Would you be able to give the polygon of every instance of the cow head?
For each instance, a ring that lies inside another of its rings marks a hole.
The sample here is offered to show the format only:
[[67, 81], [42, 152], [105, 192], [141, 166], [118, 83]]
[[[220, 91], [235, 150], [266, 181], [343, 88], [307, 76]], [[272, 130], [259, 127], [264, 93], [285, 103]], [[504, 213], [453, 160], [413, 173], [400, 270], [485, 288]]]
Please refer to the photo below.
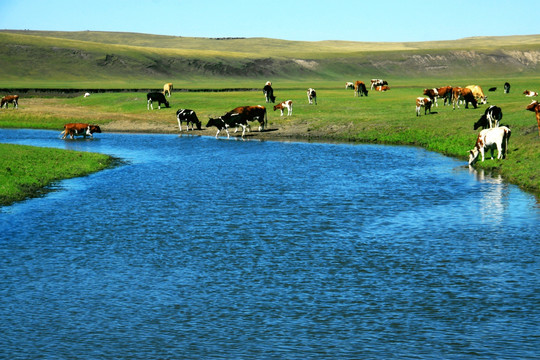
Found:
[[201, 121], [199, 121], [198, 119], [195, 121], [194, 122], [197, 128], [197, 130], [201, 130], [201, 125], [202, 125]]
[[469, 155], [468, 164], [471, 165], [472, 165], [477, 161], [479, 153], [478, 149], [474, 148], [475, 149], [469, 150]]
[[540, 106], [539, 102], [535, 100], [536, 101], [532, 101], [526, 108], [526, 110], [532, 111], [535, 112], [540, 112]]
[[101, 133], [101, 130], [99, 126], [97, 125], [89, 125], [90, 131], [90, 133]]
[[165, 102], [165, 106], [166, 108], [170, 108], [170, 105], [168, 101], [166, 99]]

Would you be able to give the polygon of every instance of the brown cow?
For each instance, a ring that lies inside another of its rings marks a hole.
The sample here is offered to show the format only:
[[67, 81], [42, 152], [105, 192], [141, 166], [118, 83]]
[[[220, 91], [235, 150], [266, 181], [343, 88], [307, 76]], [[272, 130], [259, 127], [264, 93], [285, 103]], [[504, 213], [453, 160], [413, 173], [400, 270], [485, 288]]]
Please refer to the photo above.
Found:
[[538, 126], [539, 135], [540, 137], [540, 106], [539, 102], [535, 100], [536, 101], [534, 101], [526, 107], [526, 110], [534, 111], [536, 113], [536, 117]]
[[62, 139], [65, 139], [67, 135], [71, 135], [70, 136], [72, 140], [75, 136], [83, 136], [85, 139], [88, 135], [93, 138], [93, 133], [101, 133], [101, 128], [97, 125], [91, 125], [84, 123], [69, 123], [64, 125], [64, 129], [60, 135], [62, 136]]
[[452, 91], [453, 108], [455, 111], [455, 107], [457, 103], [459, 109], [459, 101], [462, 100], [465, 102], [465, 108], [468, 108], [469, 103], [473, 104], [473, 105], [476, 110], [477, 106], [477, 101], [474, 96], [471, 90], [467, 88], [455, 87], [454, 87]]
[[381, 85], [383, 86], [376, 86], [376, 91], [383, 92], [390, 90], [389, 86], [385, 85]]
[[6, 95], [1, 99], [1, 103], [0, 108], [3, 108], [5, 104], [7, 110], [8, 107], [9, 102], [10, 103], [14, 104], [14, 108], [17, 109], [18, 109], [18, 103], [19, 95]]
[[355, 92], [355, 97], [360, 96], [368, 96], [368, 91], [366, 87], [364, 82], [360, 81], [356, 81], [354, 86]]
[[435, 104], [436, 107], [438, 107], [437, 99], [440, 98], [444, 98], [444, 105], [451, 102], [452, 88], [451, 86], [446, 86], [444, 87], [428, 89], [424, 89], [423, 95], [427, 96], [430, 98], [431, 102]]
[[168, 97], [170, 97], [173, 89], [173, 83], [165, 83], [163, 89], [163, 93], [165, 96], [168, 92]]

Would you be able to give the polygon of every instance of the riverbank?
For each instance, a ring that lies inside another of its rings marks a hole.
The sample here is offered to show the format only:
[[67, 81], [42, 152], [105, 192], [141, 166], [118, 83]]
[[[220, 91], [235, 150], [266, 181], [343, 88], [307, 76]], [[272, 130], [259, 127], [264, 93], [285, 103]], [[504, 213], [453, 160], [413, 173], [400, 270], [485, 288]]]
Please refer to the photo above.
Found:
[[[422, 87], [399, 83], [386, 93], [371, 91], [368, 97], [356, 98], [351, 90], [338, 89], [332, 84], [318, 84], [318, 105], [307, 104], [305, 92], [297, 87], [274, 90], [279, 99], [285, 98], [293, 100], [293, 116], [280, 116], [280, 111], [273, 111], [273, 104], [266, 104], [268, 111], [268, 124], [265, 131], [259, 132], [255, 122], [251, 132], [246, 133], [245, 139], [289, 141], [316, 141], [369, 143], [417, 146], [462, 160], [466, 165], [468, 149], [473, 148], [479, 130], [473, 130], [473, 125], [484, 112], [487, 105], [453, 110], [451, 106], [434, 107], [432, 113], [417, 117], [414, 111], [414, 99], [422, 93]], [[61, 132], [64, 124], [70, 122], [84, 122], [100, 125], [103, 132], [111, 133], [120, 132], [180, 134], [175, 114], [178, 108], [194, 109], [202, 123], [202, 130], [186, 131], [185, 123], [181, 134], [215, 136], [217, 129], [205, 127], [209, 117], [218, 117], [235, 106], [261, 103], [261, 93], [252, 91], [203, 93], [199, 92], [174, 93], [169, 99], [171, 107], [147, 111], [145, 95], [141, 93], [94, 93], [90, 97], [56, 98], [31, 97], [20, 99], [18, 110], [9, 109], [0, 111], [0, 128], [23, 128], [52, 129]], [[502, 124], [510, 126], [512, 133], [507, 160], [492, 160], [487, 157], [485, 162], [478, 162], [474, 167], [499, 174], [507, 181], [535, 194], [540, 194], [540, 141], [534, 115], [524, 109], [531, 100], [516, 92], [507, 95], [500, 92], [489, 93], [489, 103], [502, 107], [504, 115]], [[531, 87], [530, 82], [518, 83], [517, 87]], [[241, 133], [231, 130], [231, 137], [239, 137]], [[225, 132], [221, 132], [220, 137], [226, 138]], [[480, 84], [486, 89], [490, 84]]]

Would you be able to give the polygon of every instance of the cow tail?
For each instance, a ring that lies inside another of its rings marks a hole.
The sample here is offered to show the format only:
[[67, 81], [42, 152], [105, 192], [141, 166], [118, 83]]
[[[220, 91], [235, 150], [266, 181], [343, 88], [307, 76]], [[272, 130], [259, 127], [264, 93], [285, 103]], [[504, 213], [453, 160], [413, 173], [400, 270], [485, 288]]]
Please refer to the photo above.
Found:
[[267, 117], [267, 111], [265, 107], [264, 112], [264, 117], [263, 128], [266, 129], [267, 127], [268, 122]]
[[508, 130], [505, 130], [505, 142], [504, 157], [502, 158], [506, 159], [508, 149], [508, 145], [509, 139], [511, 135], [511, 131], [508, 127]]

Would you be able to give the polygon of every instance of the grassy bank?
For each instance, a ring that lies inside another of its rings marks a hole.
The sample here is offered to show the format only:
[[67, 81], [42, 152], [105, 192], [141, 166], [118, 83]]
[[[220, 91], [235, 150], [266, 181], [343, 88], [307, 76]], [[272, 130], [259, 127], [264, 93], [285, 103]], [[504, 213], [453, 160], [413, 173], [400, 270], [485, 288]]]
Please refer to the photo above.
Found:
[[[269, 131], [260, 134], [254, 130], [247, 138], [280, 139], [295, 139], [415, 145], [466, 161], [467, 151], [473, 147], [478, 131], [473, 130], [473, 124], [483, 113], [487, 106], [496, 105], [503, 109], [503, 124], [511, 126], [512, 132], [507, 160], [489, 160], [482, 163], [477, 163], [476, 167], [500, 172], [505, 179], [531, 192], [540, 193], [540, 141], [534, 114], [524, 109], [531, 101], [522, 94], [524, 89], [538, 90], [540, 78], [517, 78], [499, 79], [438, 79], [390, 80], [391, 90], [385, 93], [370, 91], [368, 97], [354, 98], [353, 91], [344, 89], [344, 82], [357, 80], [345, 78], [343, 82], [325, 81], [296, 82], [278, 81], [273, 84], [278, 101], [292, 99], [294, 103], [293, 117], [282, 117], [268, 105]], [[261, 91], [242, 91], [238, 92], [174, 92], [170, 100], [172, 108], [150, 111], [146, 109], [145, 93], [105, 93], [93, 94], [88, 98], [21, 98], [19, 110], [0, 110], [0, 127], [46, 128], [61, 131], [64, 122], [81, 121], [99, 124], [104, 132], [124, 131], [174, 133], [179, 132], [174, 114], [178, 108], [189, 108], [196, 111], [204, 126], [209, 117], [221, 115], [236, 106], [262, 104], [265, 100]], [[423, 87], [464, 86], [476, 83], [483, 87], [488, 96], [489, 105], [481, 105], [478, 109], [455, 109], [441, 104], [430, 114], [416, 117], [414, 99], [422, 95]], [[318, 92], [318, 105], [308, 105], [305, 91], [309, 87], [315, 87]], [[513, 85], [510, 94], [503, 94], [502, 86], [507, 79]], [[202, 135], [216, 135], [214, 128], [195, 132]], [[247, 87], [262, 87], [261, 84], [245, 82]], [[498, 87], [496, 92], [487, 92], [490, 87]]]
[[56, 181], [64, 179], [86, 175], [103, 169], [112, 165], [113, 159], [106, 155], [62, 150], [56, 149], [4, 144], [0, 144], [0, 206], [7, 205], [26, 198], [35, 196], [46, 191], [47, 187]]

